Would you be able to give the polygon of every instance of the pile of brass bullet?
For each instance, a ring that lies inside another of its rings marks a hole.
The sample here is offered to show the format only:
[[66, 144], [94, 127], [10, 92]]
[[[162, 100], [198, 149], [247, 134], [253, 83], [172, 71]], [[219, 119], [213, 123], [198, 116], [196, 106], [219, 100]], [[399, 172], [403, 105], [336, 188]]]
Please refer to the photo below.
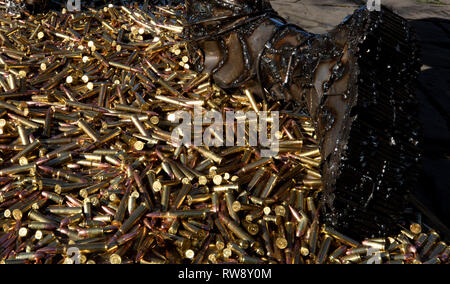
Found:
[[[190, 70], [189, 51], [183, 39], [183, 6], [137, 8], [111, 5], [99, 10], [92, 9], [80, 13], [54, 12], [27, 18], [0, 16], [0, 255], [1, 263], [249, 263], [448, 263], [449, 248], [433, 230], [426, 235], [419, 224], [403, 229], [398, 236], [386, 239], [370, 239], [360, 243], [321, 223], [319, 198], [322, 188], [319, 168], [321, 160], [312, 122], [291, 104], [266, 106], [259, 104], [248, 90], [226, 92], [212, 83], [209, 77]], [[171, 134], [176, 126], [167, 116], [179, 110], [193, 112], [195, 105], [203, 110], [280, 111], [280, 150], [278, 155], [268, 158], [261, 157], [260, 147], [204, 147], [174, 146]]]

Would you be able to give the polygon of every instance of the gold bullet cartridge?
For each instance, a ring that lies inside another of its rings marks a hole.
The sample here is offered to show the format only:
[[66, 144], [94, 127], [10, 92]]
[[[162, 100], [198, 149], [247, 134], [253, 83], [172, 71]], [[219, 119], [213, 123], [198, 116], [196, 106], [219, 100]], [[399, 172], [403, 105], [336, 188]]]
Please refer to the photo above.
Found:
[[48, 207], [47, 208], [46, 210], [50, 213], [58, 215], [72, 215], [79, 214], [83, 213], [83, 208], [81, 207], [69, 207], [57, 205], [52, 205]]
[[148, 210], [148, 208], [144, 203], [142, 204], [136, 208], [126, 221], [125, 221], [119, 229], [119, 231], [121, 234], [125, 234], [126, 233], [138, 222], [140, 217], [142, 217]]
[[253, 163], [247, 165], [241, 168], [238, 172], [238, 174], [244, 174], [256, 168], [262, 167], [271, 162], [272, 162], [272, 159], [270, 158], [263, 158]]
[[226, 191], [228, 192], [225, 192], [225, 199], [228, 212], [230, 216], [238, 225], [240, 224], [240, 220], [239, 217], [233, 209], [234, 196], [233, 195], [230, 191]]
[[309, 229], [308, 237], [310, 254], [316, 255], [317, 246], [319, 234], [319, 225], [317, 221], [313, 221]]
[[221, 213], [219, 211], [219, 218], [237, 237], [243, 240], [246, 240], [252, 243], [253, 243], [256, 241], [248, 234], [237, 224], [233, 221]]
[[430, 253], [429, 258], [432, 259], [437, 257], [441, 255], [445, 250], [447, 246], [444, 242], [439, 242]]
[[268, 180], [266, 185], [260, 195], [260, 198], [264, 199], [268, 197], [272, 191], [276, 186], [278, 181], [278, 176], [274, 174], [271, 174], [269, 180]]
[[94, 142], [98, 142], [100, 139], [99, 135], [82, 119], [81, 118], [78, 122], [78, 124], [79, 128], [83, 130], [90, 138], [94, 140]]
[[126, 190], [125, 194], [122, 197], [120, 201], [118, 209], [115, 214], [113, 224], [118, 224], [118, 225], [122, 224], [123, 221], [125, 217], [127, 205], [128, 205], [128, 201], [129, 197], [131, 194], [130, 190]]
[[344, 255], [347, 250], [347, 247], [345, 246], [340, 246], [334, 251], [330, 254], [329, 259], [332, 263], [337, 263], [341, 262], [338, 260]]
[[325, 235], [325, 236], [322, 242], [318, 255], [316, 263], [319, 264], [324, 264], [328, 257], [327, 257], [330, 246], [333, 239], [331, 236]]
[[338, 232], [332, 228], [326, 225], [323, 225], [322, 230], [322, 232], [331, 236], [332, 236], [340, 241], [344, 244], [348, 245], [348, 246], [356, 248], [357, 247], [361, 245], [356, 241]]
[[420, 252], [420, 256], [423, 258], [424, 257], [429, 253], [431, 249], [439, 238], [439, 236], [435, 231], [431, 231], [427, 239], [427, 240], [422, 249]]
[[41, 146], [41, 142], [38, 140], [37, 140], [32, 143], [28, 145], [27, 146], [27, 147], [12, 158], [11, 158], [10, 162], [14, 164], [15, 163], [22, 157], [26, 156], [27, 155], [35, 150], [39, 147]]

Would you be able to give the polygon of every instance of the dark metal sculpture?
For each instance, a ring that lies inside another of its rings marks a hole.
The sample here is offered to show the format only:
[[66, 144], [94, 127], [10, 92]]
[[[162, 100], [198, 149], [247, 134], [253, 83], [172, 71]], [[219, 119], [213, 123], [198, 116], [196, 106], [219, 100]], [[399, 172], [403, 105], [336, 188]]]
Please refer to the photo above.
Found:
[[188, 26], [186, 36], [195, 55], [197, 68], [206, 73], [211, 73], [216, 83], [223, 88], [241, 87], [250, 89], [266, 103], [274, 100], [295, 101], [303, 111], [313, 118], [320, 139], [324, 188], [323, 198], [327, 221], [355, 235], [384, 235], [395, 226], [405, 205], [404, 195], [412, 186], [417, 175], [419, 128], [415, 115], [414, 83], [419, 70], [419, 56], [414, 34], [405, 20], [384, 7], [381, 12], [370, 12], [363, 7], [326, 35], [311, 34], [299, 27], [289, 24], [272, 9], [268, 0], [243, 1], [239, 0], [208, 1], [204, 0], [186, 0]]

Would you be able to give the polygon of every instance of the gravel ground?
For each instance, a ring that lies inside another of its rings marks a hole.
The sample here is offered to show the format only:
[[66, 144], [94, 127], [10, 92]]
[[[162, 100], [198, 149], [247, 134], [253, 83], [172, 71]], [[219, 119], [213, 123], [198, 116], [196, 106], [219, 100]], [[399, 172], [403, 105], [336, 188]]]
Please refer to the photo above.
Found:
[[[382, 3], [408, 19], [417, 32], [422, 48], [423, 65], [419, 80], [419, 86], [417, 93], [420, 106], [420, 119], [424, 128], [424, 162], [423, 175], [415, 191], [415, 196], [425, 205], [428, 216], [434, 214], [450, 228], [450, 110], [450, 0], [431, 1], [421, 0], [381, 0]], [[331, 29], [365, 2], [354, 0], [272, 0], [271, 3], [276, 10], [290, 21], [313, 33], [324, 33]], [[442, 224], [435, 224], [443, 231], [450, 231]]]

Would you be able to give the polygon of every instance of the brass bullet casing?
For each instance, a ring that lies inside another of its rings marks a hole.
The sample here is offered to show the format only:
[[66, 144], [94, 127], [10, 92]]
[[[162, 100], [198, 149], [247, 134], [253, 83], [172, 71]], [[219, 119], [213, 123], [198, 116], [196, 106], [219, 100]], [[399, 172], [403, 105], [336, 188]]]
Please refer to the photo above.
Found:
[[10, 162], [13, 164], [19, 161], [20, 158], [25, 156], [37, 149], [37, 148], [41, 146], [41, 142], [38, 140], [37, 140], [32, 143], [28, 145], [20, 152], [12, 158], [11, 158]]
[[241, 168], [238, 172], [243, 174], [248, 172], [256, 168], [261, 167], [271, 162], [273, 160], [270, 158], [263, 158], [253, 163], [247, 165]]
[[52, 206], [54, 205], [47, 207], [47, 211], [50, 213], [58, 215], [70, 215], [79, 214], [83, 213], [83, 208], [81, 207], [75, 207], [57, 206]]
[[120, 255], [116, 254], [112, 254], [109, 259], [111, 265], [112, 264], [122, 264], [122, 259]]
[[238, 224], [240, 223], [240, 219], [239, 217], [233, 209], [234, 196], [233, 195], [231, 192], [227, 191], [224, 195], [225, 195], [225, 199], [227, 208], [228, 209], [228, 213], [233, 220]]
[[68, 246], [67, 250], [68, 249], [69, 250], [72, 248], [76, 249], [74, 250], [78, 250], [82, 253], [101, 253], [106, 251], [107, 247], [108, 246], [104, 243], [91, 243], [89, 244], [78, 244], [75, 246]]
[[259, 234], [260, 230], [260, 229], [259, 225], [242, 220], [242, 224], [248, 233], [253, 236], [257, 236]]
[[129, 217], [122, 225], [119, 229], [120, 234], [124, 234], [128, 232], [135, 223], [139, 221], [139, 218], [145, 214], [148, 210], [148, 207], [144, 204], [142, 204], [138, 206]]
[[33, 209], [29, 211], [28, 216], [30, 219], [38, 222], [49, 223], [53, 223], [56, 221], [51, 218], [48, 218], [50, 217], [44, 215], [36, 210]]
[[359, 263], [361, 260], [361, 256], [358, 254], [354, 254], [352, 255], [347, 255], [342, 257], [341, 259], [343, 263]]
[[326, 261], [329, 249], [331, 245], [332, 239], [332, 237], [327, 235], [323, 239], [321, 247], [319, 251], [316, 263], [318, 264], [322, 264]]
[[306, 198], [307, 208], [310, 213], [310, 217], [313, 218], [314, 218], [314, 217], [316, 213], [316, 207], [314, 201], [315, 200], [311, 197]]
[[129, 214], [131, 214], [134, 210], [136, 207], [136, 201], [140, 196], [139, 192], [135, 191], [133, 191], [130, 195], [128, 199], [127, 207], [128, 213]]
[[229, 192], [231, 190], [238, 190], [239, 188], [239, 186], [234, 184], [229, 184], [227, 185], [222, 185], [214, 186], [213, 188], [214, 192]]
[[[17, 128], [21, 141], [22, 145], [26, 145], [30, 144], [29, 138], [27, 133], [25, 129], [22, 125], [18, 125]], [[5, 123], [6, 125], [6, 120]]]
[[[256, 220], [262, 216], [263, 216], [264, 212], [262, 208], [260, 209], [258, 209], [254, 210], [245, 216], [245, 220], [248, 222], [252, 222]], [[267, 217], [266, 215], [265, 217]], [[278, 219], [277, 220], [278, 222]]]
[[387, 247], [386, 246], [385, 242], [379, 242], [367, 240], [365, 241], [363, 241], [362, 244], [367, 247], [373, 248], [374, 249], [383, 250]]
[[237, 237], [243, 240], [249, 241], [249, 242], [253, 243], [255, 242], [253, 238], [243, 230], [240, 226], [230, 219], [221, 213], [219, 213], [219, 218]]
[[278, 179], [278, 176], [272, 173], [268, 181], [261, 194], [260, 193], [260, 198], [264, 199], [267, 198], [275, 187], [277, 183]]
[[195, 149], [204, 157], [211, 160], [216, 163], [220, 165], [224, 158], [217, 155], [210, 151], [209, 151], [202, 147], [196, 147]]
[[78, 121], [78, 125], [94, 142], [98, 142], [100, 139], [99, 135], [83, 120], [82, 119]]
[[182, 217], [187, 218], [204, 218], [206, 214], [210, 212], [209, 208], [206, 210], [200, 210], [180, 211], [156, 212], [148, 213], [146, 216], [150, 218], [166, 218], [170, 219]]
[[339, 262], [340, 257], [344, 255], [347, 250], [347, 247], [345, 246], [340, 246], [334, 251], [330, 254], [329, 259], [332, 263], [339, 263], [340, 261]]
[[432, 247], [434, 246], [436, 242], [440, 237], [435, 231], [432, 231], [429, 235], [426, 242], [422, 248], [420, 252], [420, 255], [422, 258], [426, 256], [430, 252]]
[[178, 219], [174, 219], [168, 230], [169, 233], [172, 234], [177, 234], [180, 224], [179, 220]]
[[[213, 192], [212, 194], [211, 192], [212, 208], [212, 212], [214, 213], [218, 213], [219, 211], [219, 196], [217, 192]], [[231, 205], [234, 206], [234, 204], [233, 202], [233, 205]], [[233, 211], [234, 209], [234, 207], [233, 207]]]
[[433, 258], [425, 262], [422, 263], [424, 264], [441, 264], [441, 260], [438, 258]]
[[19, 166], [15, 166], [8, 168], [0, 170], [0, 176], [2, 176], [18, 174], [25, 172], [36, 172], [36, 164], [32, 163], [34, 164], [30, 164]]
[[422, 234], [419, 234], [419, 237], [418, 235], [415, 241], [415, 244], [417, 248], [421, 248], [424, 244], [428, 237], [428, 235], [424, 233], [420, 233]]
[[450, 247], [448, 246], [441, 255], [440, 257], [444, 263], [445, 262], [448, 261], [448, 260], [450, 256]]
[[252, 179], [248, 185], [248, 190], [251, 191], [253, 189], [263, 176], [265, 174], [266, 170], [264, 167], [260, 167], [253, 176]]
[[310, 227], [309, 232], [309, 249], [311, 254], [316, 255], [317, 246], [319, 234], [319, 225], [317, 221], [313, 221]]
[[62, 204], [64, 201], [64, 197], [59, 195], [60, 194], [49, 192], [44, 192], [46, 191], [42, 192], [42, 196], [45, 198], [47, 198], [58, 204]]
[[76, 214], [70, 215], [62, 220], [61, 219], [60, 226], [62, 226], [71, 225], [77, 223], [79, 223], [85, 216], [81, 213]]
[[169, 207], [169, 201], [170, 187], [166, 185], [165, 184], [162, 188], [161, 193], [161, 210], [164, 212], [168, 211]]
[[421, 233], [422, 232], [422, 228], [420, 224], [414, 223], [415, 224], [411, 224], [410, 229], [411, 232], [417, 235]]
[[256, 257], [252, 257], [247, 255], [241, 255], [239, 259], [241, 263], [246, 264], [263, 264], [264, 262], [265, 261], [261, 259]]
[[54, 189], [55, 193], [59, 194], [71, 192], [75, 190], [79, 190], [79, 189], [84, 187], [88, 187], [91, 185], [88, 183], [76, 183], [72, 184], [56, 184], [54, 187]]
[[351, 247], [357, 247], [361, 245], [356, 241], [338, 232], [332, 228], [326, 225], [323, 225], [322, 230], [322, 232], [330, 235], [336, 238], [343, 243]]
[[126, 209], [128, 204], [128, 200], [131, 194], [132, 193], [128, 190], [127, 190], [120, 201], [120, 203], [115, 215], [114, 216], [114, 222], [118, 224], [122, 224], [126, 214]]

